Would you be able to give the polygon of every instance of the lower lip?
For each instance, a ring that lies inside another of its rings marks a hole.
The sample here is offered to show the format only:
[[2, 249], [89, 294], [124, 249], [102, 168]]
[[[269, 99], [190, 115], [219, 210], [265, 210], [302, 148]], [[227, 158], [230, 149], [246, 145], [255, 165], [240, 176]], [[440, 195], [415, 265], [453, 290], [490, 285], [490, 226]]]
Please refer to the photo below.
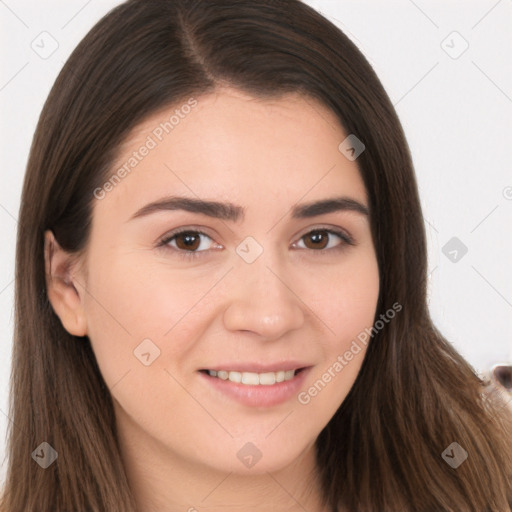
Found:
[[293, 379], [270, 385], [247, 385], [226, 380], [211, 376], [203, 372], [199, 372], [209, 385], [223, 394], [245, 405], [253, 407], [272, 407], [286, 402], [297, 395], [311, 367], [308, 367], [299, 372]]

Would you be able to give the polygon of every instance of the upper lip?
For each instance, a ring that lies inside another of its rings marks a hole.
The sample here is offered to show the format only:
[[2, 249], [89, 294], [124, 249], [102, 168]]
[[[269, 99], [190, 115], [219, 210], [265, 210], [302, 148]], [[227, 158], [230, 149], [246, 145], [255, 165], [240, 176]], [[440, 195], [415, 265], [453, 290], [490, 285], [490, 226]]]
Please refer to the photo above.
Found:
[[283, 371], [295, 370], [308, 367], [309, 365], [305, 363], [293, 361], [282, 361], [268, 364], [253, 362], [233, 362], [218, 364], [203, 368], [203, 370], [223, 371], [233, 371], [244, 372], [261, 373]]

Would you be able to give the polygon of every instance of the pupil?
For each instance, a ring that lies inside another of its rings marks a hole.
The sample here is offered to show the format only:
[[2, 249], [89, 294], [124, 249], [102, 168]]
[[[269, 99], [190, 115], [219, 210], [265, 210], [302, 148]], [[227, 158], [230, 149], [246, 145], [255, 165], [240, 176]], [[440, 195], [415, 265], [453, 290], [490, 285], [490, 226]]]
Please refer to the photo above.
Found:
[[196, 245], [197, 239], [197, 235], [190, 233], [183, 233], [180, 235], [183, 243], [187, 248], [192, 248]]
[[314, 245], [320, 245], [321, 247], [325, 246], [325, 244], [321, 245], [322, 240], [322, 236], [323, 238], [325, 236], [325, 232], [319, 231], [317, 231], [310, 234], [309, 238], [310, 238]]

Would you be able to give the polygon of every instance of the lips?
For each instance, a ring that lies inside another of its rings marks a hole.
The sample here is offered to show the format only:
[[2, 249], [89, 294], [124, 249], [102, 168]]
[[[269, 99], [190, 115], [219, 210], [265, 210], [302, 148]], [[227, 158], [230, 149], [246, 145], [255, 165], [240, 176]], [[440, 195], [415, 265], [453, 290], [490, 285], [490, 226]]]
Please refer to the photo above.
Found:
[[202, 370], [225, 371], [236, 371], [241, 373], [246, 372], [262, 373], [295, 370], [308, 367], [311, 365], [303, 361], [295, 360], [277, 360], [276, 362], [270, 363], [246, 362], [227, 361], [216, 363], [203, 367]]
[[259, 385], [266, 386], [272, 385], [293, 379], [295, 375], [304, 368], [300, 368], [298, 369], [261, 372], [249, 372], [222, 370], [205, 370], [209, 376], [223, 380], [246, 385], [257, 386]]
[[298, 363], [291, 363], [285, 364], [267, 365], [267, 366], [255, 364], [245, 365], [224, 365], [210, 369], [202, 369], [198, 371], [204, 384], [213, 391], [212, 397], [219, 396], [224, 404], [226, 398], [250, 407], [267, 408], [277, 406], [296, 399], [297, 394], [304, 385], [306, 379], [313, 367]]

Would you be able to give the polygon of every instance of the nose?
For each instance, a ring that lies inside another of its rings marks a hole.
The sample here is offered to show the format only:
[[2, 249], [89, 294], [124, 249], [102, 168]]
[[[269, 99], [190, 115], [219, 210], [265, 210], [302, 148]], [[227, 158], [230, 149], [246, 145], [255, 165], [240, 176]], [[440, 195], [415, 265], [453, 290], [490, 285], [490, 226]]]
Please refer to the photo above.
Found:
[[293, 290], [293, 283], [288, 283], [276, 265], [269, 265], [269, 261], [262, 256], [249, 265], [243, 261], [239, 262], [232, 278], [237, 279], [237, 284], [232, 288], [233, 292], [223, 316], [224, 325], [226, 329], [232, 332], [241, 331], [248, 331], [265, 340], [275, 340], [283, 337], [286, 333], [300, 328], [304, 323], [304, 303]]

